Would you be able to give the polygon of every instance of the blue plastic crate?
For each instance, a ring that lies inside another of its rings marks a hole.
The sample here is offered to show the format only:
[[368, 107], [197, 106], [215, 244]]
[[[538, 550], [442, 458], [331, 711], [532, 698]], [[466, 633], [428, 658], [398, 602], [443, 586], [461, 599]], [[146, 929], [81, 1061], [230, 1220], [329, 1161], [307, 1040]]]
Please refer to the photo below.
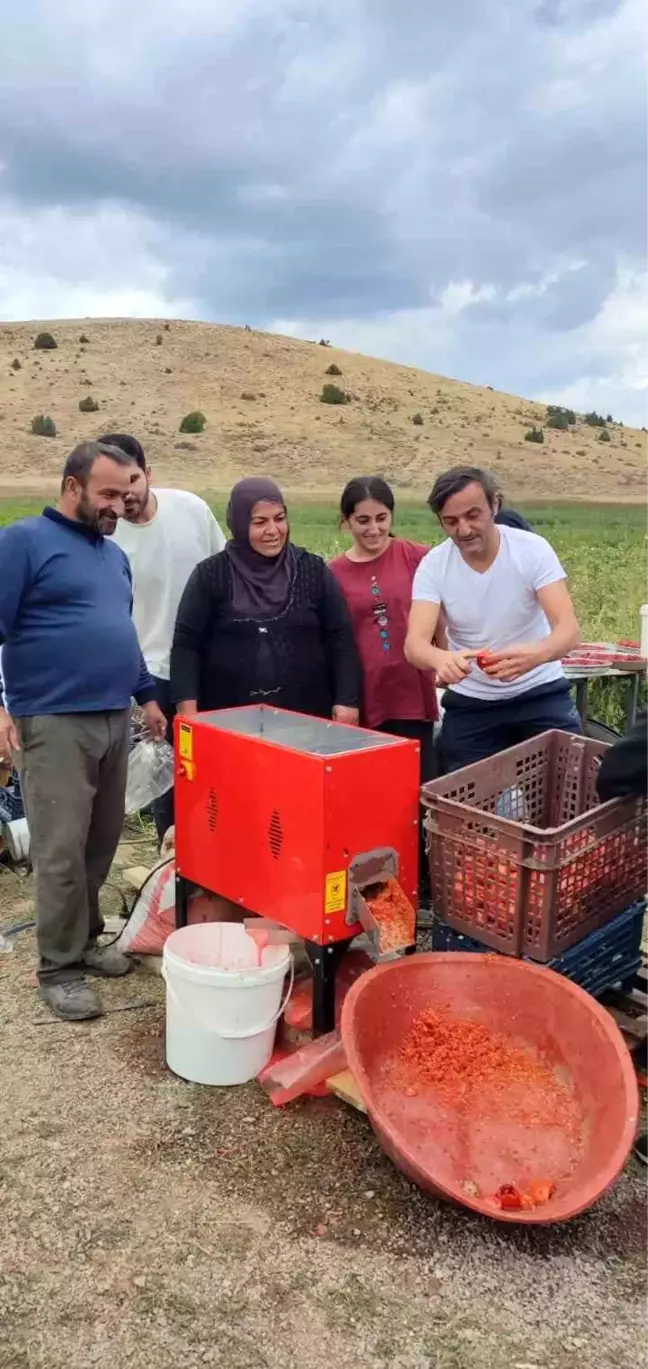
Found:
[[[641, 947], [643, 923], [646, 910], [645, 902], [641, 901], [615, 917], [604, 927], [590, 934], [560, 957], [548, 962], [548, 967], [570, 979], [596, 998], [608, 989], [633, 978], [641, 964]], [[459, 951], [498, 954], [479, 941], [462, 934], [435, 918], [432, 937], [433, 949], [441, 951]]]
[[12, 822], [24, 817], [25, 813], [18, 777], [14, 776], [8, 787], [0, 787], [0, 822]]

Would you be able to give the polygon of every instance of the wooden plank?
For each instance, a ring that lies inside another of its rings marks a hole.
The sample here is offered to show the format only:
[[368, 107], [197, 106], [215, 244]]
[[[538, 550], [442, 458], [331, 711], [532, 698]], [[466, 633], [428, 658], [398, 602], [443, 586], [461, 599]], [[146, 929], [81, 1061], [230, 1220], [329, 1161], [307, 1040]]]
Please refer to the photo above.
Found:
[[348, 1069], [328, 1078], [325, 1085], [334, 1094], [361, 1112], [366, 1114], [367, 1110], [354, 1077]]
[[124, 869], [120, 875], [125, 884], [134, 889], [139, 890], [145, 882], [151, 873], [151, 869], [143, 866], [137, 866]]
[[631, 1016], [615, 1005], [605, 1005], [622, 1033], [637, 1042], [645, 1039], [648, 1034], [648, 1020], [645, 1014], [638, 1017]]

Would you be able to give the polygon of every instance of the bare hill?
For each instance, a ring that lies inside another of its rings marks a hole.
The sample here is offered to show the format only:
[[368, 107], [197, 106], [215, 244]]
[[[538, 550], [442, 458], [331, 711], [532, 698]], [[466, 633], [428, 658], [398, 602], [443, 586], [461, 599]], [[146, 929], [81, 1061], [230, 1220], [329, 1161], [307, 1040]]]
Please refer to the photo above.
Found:
[[[206, 323], [90, 319], [0, 325], [0, 487], [4, 493], [36, 491], [55, 485], [64, 456], [78, 440], [108, 430], [133, 431], [146, 447], [158, 482], [221, 491], [243, 474], [270, 473], [294, 491], [337, 492], [350, 474], [379, 472], [402, 490], [427, 491], [436, 472], [463, 461], [492, 467], [510, 497], [533, 499], [640, 500], [645, 488], [645, 433], [609, 423], [609, 441], [581, 421], [567, 432], [546, 428], [546, 406], [414, 369], [284, 337]], [[203, 435], [179, 433], [180, 420], [191, 410], [201, 410], [208, 420]], [[56, 439], [31, 435], [31, 422], [37, 414], [50, 415], [57, 427]], [[325, 383], [337, 384], [351, 399], [340, 406], [320, 402]], [[54, 334], [56, 350], [34, 350], [34, 340], [42, 329]], [[525, 442], [524, 433], [534, 424], [544, 427], [544, 444]], [[79, 402], [89, 396], [100, 405], [97, 412], [79, 412]], [[333, 364], [341, 375], [325, 374]]]

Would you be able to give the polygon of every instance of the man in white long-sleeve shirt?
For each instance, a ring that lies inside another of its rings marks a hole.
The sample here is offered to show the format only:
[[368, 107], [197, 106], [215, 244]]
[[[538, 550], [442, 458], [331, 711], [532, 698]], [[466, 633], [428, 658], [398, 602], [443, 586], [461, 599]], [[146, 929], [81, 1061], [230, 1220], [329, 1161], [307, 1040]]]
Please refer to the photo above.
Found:
[[[130, 489], [124, 500], [125, 512], [113, 537], [129, 558], [133, 582], [133, 616], [144, 658], [156, 685], [157, 701], [167, 718], [171, 741], [173, 709], [169, 693], [170, 655], [178, 606], [189, 576], [200, 562], [224, 549], [226, 539], [209, 506], [198, 496], [188, 491], [153, 487], [144, 451], [138, 440], [131, 435], [114, 434], [100, 439], [122, 449], [134, 459]], [[173, 790], [154, 803], [154, 813], [159, 842], [173, 822]]]

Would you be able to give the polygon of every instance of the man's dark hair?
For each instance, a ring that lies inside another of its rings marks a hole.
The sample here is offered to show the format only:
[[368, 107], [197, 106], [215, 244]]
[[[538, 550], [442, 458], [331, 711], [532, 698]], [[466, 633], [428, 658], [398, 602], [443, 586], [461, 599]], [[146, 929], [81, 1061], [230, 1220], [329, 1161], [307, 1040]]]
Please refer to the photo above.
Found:
[[62, 492], [64, 492], [67, 479], [73, 477], [84, 489], [87, 484], [94, 462], [101, 456], [105, 456], [122, 466], [129, 466], [133, 464], [134, 458], [116, 445], [111, 445], [103, 439], [85, 441], [74, 448], [67, 458], [64, 466], [61, 485]]
[[447, 501], [453, 496], [461, 492], [469, 485], [473, 483], [478, 484], [482, 489], [491, 508], [494, 508], [498, 497], [498, 490], [496, 482], [489, 472], [480, 468], [465, 466], [457, 466], [438, 476], [427, 502], [430, 508], [435, 514], [440, 515]]
[[495, 518], [495, 524], [502, 525], [512, 528], [529, 532], [533, 530], [525, 518], [517, 511], [508, 507], [500, 508]]
[[146, 471], [147, 463], [143, 447], [133, 435], [112, 433], [101, 436], [97, 440], [102, 443], [118, 448], [129, 456], [138, 466], [142, 471]]

